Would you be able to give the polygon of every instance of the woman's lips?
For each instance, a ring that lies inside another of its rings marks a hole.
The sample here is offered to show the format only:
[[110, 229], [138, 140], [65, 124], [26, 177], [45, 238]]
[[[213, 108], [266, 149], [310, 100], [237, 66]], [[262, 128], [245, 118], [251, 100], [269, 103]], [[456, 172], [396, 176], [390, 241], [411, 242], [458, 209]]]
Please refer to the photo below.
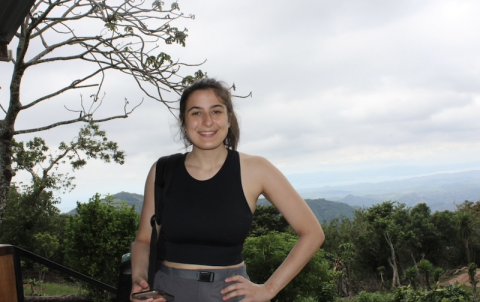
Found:
[[198, 133], [203, 137], [211, 137], [215, 135], [216, 131], [203, 131]]

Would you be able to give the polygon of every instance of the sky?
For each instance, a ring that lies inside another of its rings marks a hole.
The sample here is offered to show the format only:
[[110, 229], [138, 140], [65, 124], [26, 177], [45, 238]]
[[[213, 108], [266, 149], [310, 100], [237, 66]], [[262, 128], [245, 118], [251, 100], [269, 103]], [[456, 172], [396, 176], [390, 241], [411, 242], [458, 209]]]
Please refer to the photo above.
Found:
[[[191, 0], [177, 2], [185, 14], [195, 14], [195, 20], [181, 20], [177, 26], [189, 28], [186, 46], [162, 45], [171, 56], [183, 62], [205, 64], [183, 71], [193, 73], [199, 68], [207, 72], [209, 76], [236, 86], [235, 94], [253, 96], [234, 100], [241, 127], [239, 151], [265, 157], [278, 167], [298, 190], [329, 185], [363, 182], [376, 182], [444, 172], [454, 172], [480, 169], [480, 38], [480, 1], [367, 1], [327, 1], [319, 0], [281, 1], [258, 1]], [[179, 139], [176, 120], [163, 105], [145, 96], [131, 79], [119, 74], [108, 74], [104, 86], [105, 98], [97, 117], [123, 113], [124, 98], [132, 105], [143, 102], [128, 119], [116, 120], [102, 125], [110, 139], [116, 141], [127, 154], [126, 163], [122, 165], [91, 161], [82, 169], [74, 172], [76, 188], [70, 193], [57, 195], [63, 200], [58, 206], [63, 212], [73, 209], [78, 201], [85, 202], [96, 193], [113, 194], [123, 191], [142, 194], [148, 169], [160, 156], [185, 151]], [[22, 84], [22, 99], [32, 99], [54, 88], [52, 83], [71, 82], [83, 66], [52, 65], [29, 69]], [[76, 91], [21, 113], [16, 130], [42, 125], [73, 115], [64, 108], [78, 108], [81, 94], [87, 100], [89, 92]], [[79, 124], [38, 133], [53, 147], [61, 141], [69, 141], [75, 136]], [[12, 63], [0, 62], [0, 102], [5, 108], [8, 103], [8, 90], [12, 69]], [[19, 173], [15, 181], [28, 181], [27, 176]], [[34, 135], [21, 135], [16, 140], [28, 140]], [[8, 47], [15, 51], [15, 40]], [[87, 26], [82, 30], [93, 30]]]

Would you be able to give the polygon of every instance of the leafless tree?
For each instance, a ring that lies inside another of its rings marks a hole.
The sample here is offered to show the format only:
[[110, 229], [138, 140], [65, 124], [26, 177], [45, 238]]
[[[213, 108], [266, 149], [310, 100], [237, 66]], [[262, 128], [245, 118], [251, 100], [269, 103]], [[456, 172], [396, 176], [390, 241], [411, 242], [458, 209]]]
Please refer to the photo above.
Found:
[[[176, 1], [167, 7], [163, 1], [147, 2], [140, 0], [36, 0], [30, 12], [16, 34], [18, 45], [12, 62], [14, 65], [10, 88], [10, 99], [8, 104], [0, 104], [4, 116], [0, 123], [0, 223], [1, 223], [12, 178], [15, 174], [12, 164], [14, 135], [38, 132], [73, 123], [97, 123], [122, 118], [127, 118], [141, 103], [131, 106], [126, 99], [122, 101], [122, 113], [104, 117], [98, 117], [97, 109], [102, 103], [104, 93], [102, 87], [107, 71], [114, 70], [131, 76], [147, 96], [166, 105], [170, 111], [177, 100], [166, 100], [165, 93], [179, 94], [184, 85], [204, 76], [200, 69], [192, 75], [181, 75], [181, 66], [198, 66], [202, 64], [186, 64], [175, 60], [163, 50], [170, 44], [186, 45], [187, 29], [182, 30], [172, 26], [176, 20], [184, 18], [194, 19], [193, 15], [183, 15]], [[86, 67], [90, 68], [86, 74], [71, 72], [76, 79], [69, 84], [40, 96], [27, 103], [21, 101], [20, 94], [22, 79], [28, 70], [34, 66], [41, 66], [53, 62], [82, 62], [82, 70]], [[66, 118], [67, 114], [40, 127], [17, 130], [15, 126], [19, 113], [25, 110], [32, 110], [37, 105], [50, 101], [67, 92], [93, 87], [96, 91], [87, 103], [80, 97], [78, 108], [65, 107], [73, 118]], [[42, 46], [40, 50], [33, 53], [29, 47], [33, 42]], [[95, 32], [84, 35], [86, 23]], [[94, 24], [101, 25], [96, 29]]]

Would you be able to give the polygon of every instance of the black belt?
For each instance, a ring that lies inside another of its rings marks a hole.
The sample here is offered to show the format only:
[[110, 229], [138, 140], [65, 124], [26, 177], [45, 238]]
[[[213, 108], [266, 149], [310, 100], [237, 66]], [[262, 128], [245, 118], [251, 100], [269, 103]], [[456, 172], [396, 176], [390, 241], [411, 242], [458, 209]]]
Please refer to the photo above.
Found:
[[212, 282], [217, 281], [224, 280], [229, 277], [236, 275], [240, 275], [245, 274], [246, 268], [243, 266], [237, 268], [227, 269], [220, 269], [211, 271], [201, 270], [193, 270], [179, 269], [168, 267], [161, 264], [160, 271], [166, 274], [175, 276], [181, 278], [196, 280], [202, 282]]

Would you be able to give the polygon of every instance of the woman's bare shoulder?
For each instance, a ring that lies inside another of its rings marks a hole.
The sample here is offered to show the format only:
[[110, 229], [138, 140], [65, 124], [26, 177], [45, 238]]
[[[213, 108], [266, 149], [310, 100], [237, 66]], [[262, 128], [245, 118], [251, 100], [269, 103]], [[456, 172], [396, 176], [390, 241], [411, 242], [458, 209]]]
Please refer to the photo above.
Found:
[[249, 178], [253, 179], [257, 182], [263, 187], [267, 180], [274, 180], [283, 177], [280, 171], [269, 161], [265, 158], [261, 156], [244, 154], [245, 153], [240, 153], [240, 158], [242, 173]]
[[264, 165], [268, 163], [269, 165], [269, 161], [263, 157], [255, 155], [246, 154], [246, 153], [239, 152], [241, 162], [250, 165], [255, 165], [253, 166], [260, 165]]

